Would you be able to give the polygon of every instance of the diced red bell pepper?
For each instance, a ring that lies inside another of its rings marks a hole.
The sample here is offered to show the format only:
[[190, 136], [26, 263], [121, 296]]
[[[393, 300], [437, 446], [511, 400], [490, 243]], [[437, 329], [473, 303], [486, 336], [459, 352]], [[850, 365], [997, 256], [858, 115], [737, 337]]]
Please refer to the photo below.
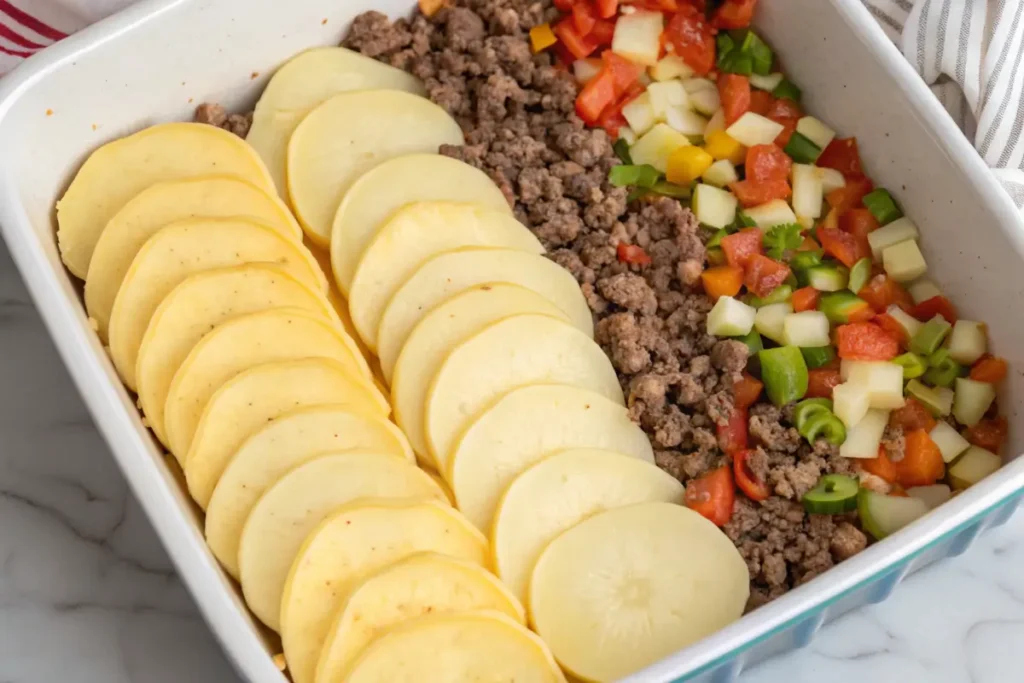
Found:
[[955, 307], [946, 297], [939, 295], [923, 301], [916, 305], [910, 310], [910, 314], [915, 318], [921, 321], [925, 322], [931, 319], [936, 315], [940, 315], [953, 325], [957, 322], [957, 313]]
[[692, 5], [686, 4], [680, 7], [678, 12], [672, 17], [665, 29], [668, 42], [673, 46], [673, 51], [700, 76], [706, 76], [715, 66], [716, 45], [713, 30], [705, 21], [703, 13]]
[[917, 429], [905, 434], [905, 446], [903, 459], [893, 463], [897, 476], [897, 482], [904, 487], [925, 486], [934, 484], [945, 475], [945, 465], [939, 448], [924, 429]]
[[573, 16], [569, 15], [560, 21], [551, 28], [560, 41], [577, 60], [587, 57], [596, 50], [598, 46], [596, 42], [578, 31]]
[[764, 501], [771, 495], [771, 488], [759, 475], [752, 470], [749, 464], [749, 460], [757, 451], [745, 449], [732, 454], [733, 462], [733, 471], [736, 484], [747, 497], [755, 501]]
[[606, 19], [610, 19], [615, 17], [618, 11], [619, 0], [595, 0], [595, 7], [599, 18]]
[[617, 258], [620, 262], [643, 266], [648, 265], [652, 262], [651, 258], [642, 247], [619, 242], [616, 249]]
[[740, 29], [750, 27], [758, 0], [726, 0], [715, 12], [712, 21], [713, 26], [720, 29]]
[[579, 35], [584, 36], [588, 35], [593, 29], [597, 20], [597, 16], [594, 6], [588, 2], [578, 2], [573, 7], [571, 13], [576, 30]]
[[864, 176], [851, 176], [847, 178], [845, 186], [831, 191], [826, 196], [826, 200], [829, 206], [837, 211], [839, 216], [852, 209], [862, 206], [862, 200], [865, 195], [872, 191], [873, 187], [872, 181]]
[[853, 236], [840, 230], [821, 227], [817, 230], [817, 236], [826, 253], [834, 257], [847, 267], [851, 267], [860, 259], [870, 255], [870, 250]]
[[857, 293], [858, 297], [868, 302], [871, 307], [878, 313], [884, 313], [889, 306], [895, 304], [906, 310], [910, 310], [913, 306], [913, 300], [909, 293], [897, 282], [884, 273], [871, 278], [865, 286]]
[[879, 228], [879, 223], [872, 213], [867, 208], [851, 208], [839, 216], [839, 225], [840, 229], [862, 240], [867, 244], [867, 235]]
[[973, 445], [986, 449], [994, 453], [999, 453], [1008, 433], [1008, 423], [1005, 417], [999, 416], [992, 418], [984, 419], [975, 425], [966, 429], [962, 435]]
[[970, 374], [970, 379], [978, 381], [996, 384], [1002, 381], [1008, 375], [1008, 364], [1006, 360], [986, 354], [981, 358], [971, 367]]
[[796, 102], [787, 98], [780, 98], [774, 100], [765, 115], [769, 119], [783, 125], [784, 129], [774, 141], [780, 148], [784, 148], [796, 128], [797, 123], [804, 113]]
[[562, 12], [569, 12], [571, 11], [576, 0], [553, 0], [553, 3], [556, 8]]
[[764, 116], [772, 105], [774, 98], [766, 91], [756, 89], [752, 89], [751, 93], [750, 106], [749, 110], [760, 115]]
[[766, 297], [787, 279], [792, 274], [788, 265], [764, 255], [758, 254], [750, 258], [746, 267], [746, 276], [744, 282], [748, 290], [760, 297]]
[[879, 446], [878, 455], [872, 459], [863, 459], [858, 462], [865, 471], [878, 477], [891, 484], [895, 483], [897, 478], [897, 472], [894, 464], [889, 458], [884, 446]]
[[615, 23], [607, 19], [598, 19], [588, 37], [591, 40], [597, 43], [599, 47], [606, 47], [611, 45], [614, 35]]
[[762, 252], [762, 243], [764, 232], [759, 228], [754, 227], [745, 229], [722, 238], [720, 245], [724, 253], [728, 265], [744, 268], [751, 257]]
[[734, 405], [738, 408], [745, 409], [757, 401], [760, 396], [763, 389], [763, 382], [744, 372], [741, 379], [734, 383]]
[[756, 206], [775, 199], [788, 199], [793, 192], [787, 180], [779, 180], [764, 182], [760, 182], [749, 180], [743, 180], [728, 184], [729, 188], [736, 196], [742, 206], [747, 207]]
[[706, 269], [701, 275], [701, 280], [705, 292], [712, 300], [716, 301], [723, 296], [736, 296], [744, 284], [744, 274], [743, 269], [737, 266], [724, 265]]
[[614, 76], [609, 69], [603, 69], [590, 80], [582, 89], [576, 100], [576, 110], [581, 119], [589, 125], [596, 125], [607, 107], [615, 102], [617, 93]]
[[903, 407], [897, 409], [891, 412], [889, 418], [889, 423], [891, 427], [904, 429], [904, 433], [920, 429], [930, 432], [936, 425], [936, 421], [928, 409], [916, 399], [912, 397], [908, 397]]
[[688, 482], [686, 488], [684, 500], [686, 506], [697, 512], [719, 527], [723, 526], [728, 522], [732, 515], [735, 498], [735, 487], [732, 471], [729, 467], [723, 466]]
[[816, 164], [820, 167], [832, 168], [839, 171], [845, 176], [864, 176], [856, 138], [852, 137], [843, 139], [839, 138], [834, 138], [817, 159]]
[[[643, 67], [610, 51], [606, 51], [600, 55], [605, 64], [604, 69], [609, 71], [612, 75], [617, 97], [621, 97], [627, 94], [632, 87], [636, 85], [640, 76], [645, 71]], [[644, 90], [640, 89], [634, 96], [638, 95]]]
[[746, 179], [759, 183], [765, 182], [784, 181], [788, 179], [792, 166], [792, 159], [781, 149], [774, 144], [756, 145], [748, 148], [745, 161], [745, 169]]
[[748, 411], [735, 405], [727, 423], [717, 425], [716, 429], [719, 447], [724, 453], [731, 454], [743, 449], [747, 448], [748, 439], [747, 412]]
[[808, 389], [805, 395], [808, 398], [832, 398], [832, 391], [834, 387], [842, 383], [841, 375], [839, 369], [826, 367], [822, 368], [812, 369], [808, 371]]
[[898, 340], [879, 326], [869, 322], [858, 322], [839, 326], [836, 330], [838, 356], [845, 360], [878, 361], [887, 361], [898, 356], [900, 349]]
[[749, 78], [742, 75], [723, 72], [718, 75], [717, 84], [721, 102], [727, 126], [732, 124], [751, 108], [751, 91]]
[[811, 287], [804, 287], [794, 291], [791, 297], [791, 303], [795, 312], [801, 312], [805, 311], [816, 310], [818, 305], [820, 295], [819, 291]]

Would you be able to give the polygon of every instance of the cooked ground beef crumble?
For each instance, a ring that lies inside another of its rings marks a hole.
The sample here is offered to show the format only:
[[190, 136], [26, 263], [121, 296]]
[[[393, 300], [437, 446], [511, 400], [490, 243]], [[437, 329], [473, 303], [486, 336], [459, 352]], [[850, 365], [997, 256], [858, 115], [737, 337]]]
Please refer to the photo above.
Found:
[[[528, 29], [559, 15], [548, 0], [458, 0], [429, 19], [421, 15], [392, 22], [380, 12], [367, 12], [356, 18], [342, 45], [412, 73], [424, 82], [429, 98], [454, 116], [465, 132], [466, 145], [441, 147], [440, 152], [484, 170], [500, 187], [519, 219], [536, 233], [554, 260], [575, 275], [596, 318], [596, 337], [616, 367], [632, 417], [650, 436], [658, 465], [684, 483], [729, 461], [719, 448], [715, 426], [726, 422], [733, 406], [732, 385], [747, 366], [747, 346], [706, 334], [706, 317], [712, 306], [699, 285], [709, 233], [701, 229], [693, 214], [676, 200], [665, 198], [627, 203], [627, 191], [607, 183], [608, 170], [619, 162], [605, 131], [586, 128], [573, 109], [579, 87], [567, 72], [554, 66], [549, 53], [533, 54], [529, 46]], [[751, 580], [749, 610], [767, 602], [865, 548], [868, 538], [855, 524], [855, 515], [814, 515], [806, 513], [799, 499], [826, 473], [852, 473], [852, 465], [825, 441], [809, 446], [791, 425], [791, 410], [760, 403], [749, 409], [750, 468], [772, 488], [773, 496], [758, 504], [738, 492], [733, 516], [724, 529], [747, 562]], [[245, 135], [252, 116], [228, 115], [220, 105], [201, 104], [195, 119]], [[618, 243], [641, 246], [652, 259], [648, 266], [629, 265], [616, 259]], [[902, 434], [887, 434], [889, 440], [902, 441]]]

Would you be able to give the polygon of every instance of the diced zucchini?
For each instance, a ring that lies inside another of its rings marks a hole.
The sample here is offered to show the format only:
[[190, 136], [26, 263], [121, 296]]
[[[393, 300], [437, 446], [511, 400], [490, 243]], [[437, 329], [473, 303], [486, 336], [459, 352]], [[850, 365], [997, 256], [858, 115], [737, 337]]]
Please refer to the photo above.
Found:
[[955, 361], [964, 365], [971, 365], [981, 357], [987, 350], [987, 335], [985, 323], [959, 319], [954, 325], [949, 338], [948, 350], [951, 358]]
[[816, 266], [807, 269], [806, 274], [808, 285], [819, 291], [826, 292], [834, 292], [842, 290], [846, 288], [848, 281], [848, 271], [843, 267], [829, 263]]
[[849, 290], [855, 294], [859, 293], [868, 283], [871, 278], [872, 260], [868, 257], [864, 257], [855, 262], [850, 271], [848, 285]]
[[912, 497], [899, 497], [882, 494], [863, 488], [858, 492], [858, 515], [864, 530], [871, 534], [875, 539], [880, 540], [898, 531], [929, 512], [929, 506], [921, 499]]
[[850, 429], [859, 423], [866, 415], [870, 407], [870, 395], [868, 386], [848, 382], [833, 387], [833, 412]]
[[820, 297], [818, 309], [824, 312], [834, 324], [845, 324], [849, 322], [851, 316], [868, 308], [867, 302], [847, 290], [832, 292], [826, 292]]
[[707, 128], [708, 120], [696, 112], [681, 106], [677, 106], [667, 110], [664, 121], [673, 129], [687, 136], [703, 136]]
[[661, 46], [661, 35], [663, 30], [664, 18], [662, 12], [638, 11], [627, 14], [622, 14], [616, 22], [612, 40], [612, 51], [638, 64], [653, 66], [657, 64]]
[[784, 126], [761, 115], [748, 111], [725, 130], [730, 136], [745, 146], [749, 147], [760, 144], [771, 144], [783, 130]]
[[863, 386], [868, 389], [870, 408], [890, 410], [902, 407], [905, 402], [903, 391], [903, 368], [893, 363], [881, 361], [861, 361], [849, 368], [847, 382]]
[[952, 495], [950, 487], [944, 484], [934, 484], [934, 485], [911, 487], [906, 490], [907, 496], [921, 500], [927, 505], [930, 510], [935, 508], [951, 499]]
[[[666, 121], [669, 111], [677, 109], [690, 110], [689, 98], [680, 81], [676, 80], [652, 83], [645, 91], [649, 96], [651, 105], [654, 111], [655, 118], [660, 121]], [[703, 134], [703, 126], [698, 133]]]
[[916, 240], [905, 240], [905, 241], [886, 247], [882, 253], [883, 266], [889, 276], [897, 282], [907, 282], [919, 278], [927, 272], [927, 265]]
[[818, 347], [827, 346], [830, 342], [830, 324], [826, 316], [818, 311], [805, 311], [797, 313], [791, 313], [785, 317], [783, 335], [785, 344], [800, 347]]
[[719, 94], [717, 89], [704, 89], [689, 93], [691, 107], [698, 112], [707, 116], [711, 116], [722, 108]]
[[992, 384], [964, 378], [956, 378], [955, 383], [955, 395], [952, 412], [957, 421], [968, 427], [976, 425], [984, 416], [993, 402], [996, 396], [995, 388]]
[[902, 308], [895, 304], [891, 304], [885, 312], [898, 323], [906, 335], [907, 339], [911, 339], [917, 334], [921, 327], [922, 323], [904, 311]]
[[663, 123], [657, 123], [630, 148], [630, 153], [635, 165], [649, 164], [662, 173], [666, 172], [668, 159], [675, 150], [691, 144], [685, 136]]
[[840, 362], [840, 377], [843, 382], [847, 382], [852, 374], [856, 372], [856, 368], [861, 365], [871, 361], [858, 361], [846, 359], [842, 359]]
[[954, 392], [946, 388], [930, 388], [915, 378], [907, 383], [905, 390], [907, 395], [912, 396], [924, 405], [935, 417], [947, 417], [951, 412], [954, 400]]
[[939, 449], [942, 455], [944, 462], [949, 463], [953, 461], [958, 456], [969, 448], [971, 444], [954, 428], [944, 421], [939, 420], [930, 432], [929, 436]]
[[869, 409], [861, 420], [853, 427], [848, 429], [846, 439], [840, 447], [839, 454], [844, 457], [869, 459], [877, 457], [880, 443], [889, 418], [889, 412], [877, 409]]
[[822, 150], [826, 148], [837, 133], [815, 117], [809, 116], [805, 116], [797, 121], [796, 131], [811, 141]]
[[695, 73], [693, 69], [687, 65], [681, 57], [670, 53], [657, 62], [658, 63], [649, 68], [649, 74], [654, 81], [665, 81], [675, 79], [684, 79], [691, 78]]
[[599, 59], [588, 59], [576, 60], [573, 64], [573, 72], [576, 79], [579, 83], [584, 84], [588, 82], [599, 73], [604, 63]]
[[702, 90], [713, 90], [717, 93], [717, 85], [714, 81], [704, 78], [684, 78], [682, 81], [683, 86], [687, 93], [691, 95]]
[[805, 164], [813, 164], [819, 157], [822, 151], [820, 148], [807, 138], [799, 133], [794, 131], [784, 148], [784, 152], [792, 158], [793, 162]]
[[814, 227], [815, 219], [811, 217], [807, 216], [797, 215], [797, 223], [799, 223], [804, 230], [810, 230]]
[[779, 344], [785, 344], [785, 320], [787, 316], [793, 313], [793, 307], [788, 303], [778, 303], [764, 306], [757, 310], [754, 326], [761, 335]]
[[821, 178], [823, 193], [826, 195], [834, 190], [845, 187], [846, 182], [844, 177], [840, 171], [831, 168], [815, 167], [817, 173]]
[[654, 110], [649, 92], [645, 91], [624, 106], [622, 108], [622, 114], [633, 131], [638, 135], [642, 135], [649, 131], [657, 122], [657, 118]]
[[796, 215], [787, 202], [781, 199], [776, 199], [757, 206], [746, 209], [743, 211], [760, 229], [767, 230], [777, 225], [787, 224], [796, 222]]
[[713, 133], [725, 130], [725, 124], [724, 109], [719, 108], [710, 118], [704, 132], [705, 139]]
[[936, 296], [943, 295], [936, 285], [931, 281], [926, 279], [922, 279], [910, 284], [908, 290], [915, 303], [920, 303]]
[[868, 241], [871, 247], [874, 261], [880, 261], [885, 248], [904, 241], [918, 238], [919, 232], [915, 224], [905, 217], [868, 233]]
[[1001, 458], [996, 454], [977, 446], [971, 446], [949, 469], [950, 480], [954, 487], [959, 490], [965, 489], [977, 483], [1000, 468], [1002, 464]]
[[774, 90], [782, 81], [784, 77], [782, 73], [777, 72], [764, 76], [754, 73], [749, 77], [750, 85], [756, 88], [770, 92]]
[[783, 283], [770, 292], [768, 295], [762, 298], [748, 293], [746, 299], [746, 303], [756, 308], [761, 308], [772, 304], [789, 302], [792, 295], [793, 290], [791, 285]]
[[745, 336], [753, 329], [756, 313], [756, 309], [730, 296], [721, 296], [707, 316], [707, 333], [717, 336]]
[[738, 202], [735, 196], [726, 191], [708, 184], [698, 183], [694, 188], [691, 205], [693, 211], [700, 223], [715, 228], [723, 228], [732, 224], [735, 219]]
[[929, 356], [939, 349], [951, 329], [951, 325], [940, 315], [936, 314], [932, 319], [922, 324], [910, 340], [909, 349], [920, 356]]
[[725, 187], [730, 183], [738, 181], [738, 176], [735, 166], [728, 160], [723, 159], [713, 163], [702, 175], [703, 180], [709, 184], [721, 188]]
[[803, 164], [793, 164], [792, 168], [793, 192], [791, 200], [795, 214], [816, 218], [821, 215], [823, 194], [822, 182], [813, 165]]

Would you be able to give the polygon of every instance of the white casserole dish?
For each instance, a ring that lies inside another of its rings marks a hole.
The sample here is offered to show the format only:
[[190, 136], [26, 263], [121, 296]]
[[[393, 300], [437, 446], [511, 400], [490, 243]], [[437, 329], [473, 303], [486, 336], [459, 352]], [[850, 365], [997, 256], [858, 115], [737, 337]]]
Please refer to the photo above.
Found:
[[[260, 683], [285, 681], [272, 660], [273, 651], [207, 548], [195, 509], [145, 428], [87, 320], [77, 284], [62, 268], [55, 245], [52, 207], [85, 155], [98, 145], [158, 121], [189, 118], [196, 104], [214, 100], [239, 110], [252, 104], [274, 68], [292, 54], [316, 44], [336, 44], [351, 17], [372, 7], [395, 15], [410, 11], [414, 0], [305, 0], [297, 4], [271, 0], [147, 0], [41, 53], [0, 83], [0, 224], [4, 237], [67, 366], [122, 469], [214, 632], [245, 679]], [[846, 135], [856, 135], [871, 176], [891, 189], [924, 232], [923, 244], [935, 278], [969, 317], [988, 321], [997, 352], [1008, 358], [1014, 371], [1003, 389], [1003, 412], [1011, 419], [1011, 454], [1021, 450], [1024, 423], [1015, 407], [1024, 387], [1024, 325], [1012, 311], [1024, 294], [1024, 234], [1017, 212], [959, 131], [857, 0], [789, 0], [761, 3], [757, 25], [781, 55], [792, 79], [803, 88], [807, 108]], [[913, 525], [707, 639], [631, 677], [631, 681], [733, 680], [746, 665], [808, 642], [821, 624], [855, 607], [885, 598], [906, 574], [943, 557], [965, 551], [980, 530], [1005, 521], [1013, 511], [1024, 482], [1024, 462], [1015, 462]]]

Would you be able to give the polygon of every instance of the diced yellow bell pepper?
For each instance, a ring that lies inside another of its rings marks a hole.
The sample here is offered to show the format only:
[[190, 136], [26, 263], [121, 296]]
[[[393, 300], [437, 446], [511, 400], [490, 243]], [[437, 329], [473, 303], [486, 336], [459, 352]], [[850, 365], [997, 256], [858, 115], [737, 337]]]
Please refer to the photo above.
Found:
[[557, 39], [553, 31], [548, 23], [544, 23], [531, 28], [529, 33], [533, 51], [537, 53], [555, 44]]
[[704, 149], [716, 160], [726, 159], [735, 165], [744, 164], [746, 151], [745, 147], [739, 142], [733, 138], [724, 131], [716, 131], [705, 137], [705, 142]]
[[708, 152], [696, 146], [681, 147], [673, 152], [668, 161], [666, 173], [666, 177], [669, 182], [679, 185], [689, 185], [702, 175], [712, 164], [714, 160]]

